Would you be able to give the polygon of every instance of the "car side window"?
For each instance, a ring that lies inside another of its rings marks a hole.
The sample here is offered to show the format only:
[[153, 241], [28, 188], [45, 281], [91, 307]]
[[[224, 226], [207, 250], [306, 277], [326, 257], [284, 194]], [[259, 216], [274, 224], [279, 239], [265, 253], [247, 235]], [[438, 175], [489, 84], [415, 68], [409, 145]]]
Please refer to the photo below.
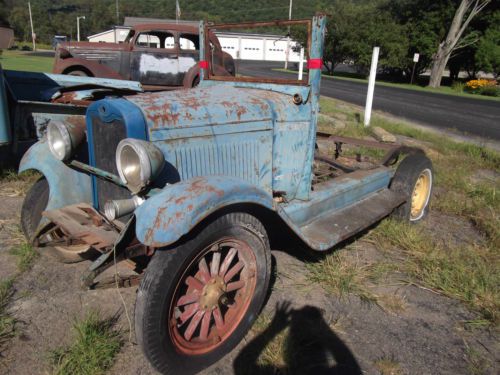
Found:
[[191, 51], [199, 50], [199, 35], [197, 34], [181, 34], [179, 38], [180, 49], [183, 50], [193, 50]]
[[150, 48], [167, 49], [171, 49], [175, 48], [174, 41], [174, 35], [168, 32], [150, 31], [152, 32], [143, 32], [138, 35], [136, 39], [135, 45], [141, 47]]

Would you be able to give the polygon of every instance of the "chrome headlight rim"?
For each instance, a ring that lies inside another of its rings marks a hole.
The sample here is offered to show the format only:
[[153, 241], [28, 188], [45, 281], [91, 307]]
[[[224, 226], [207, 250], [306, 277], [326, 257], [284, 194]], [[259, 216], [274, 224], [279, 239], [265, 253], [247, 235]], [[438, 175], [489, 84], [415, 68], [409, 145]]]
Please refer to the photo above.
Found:
[[[59, 121], [50, 121], [47, 127], [47, 135], [48, 145], [51, 152], [54, 157], [59, 160], [64, 161], [68, 160], [71, 156], [73, 151], [73, 147], [71, 138], [70, 133], [68, 129], [65, 124]], [[61, 149], [56, 147], [56, 143], [59, 141], [62, 142], [63, 150], [61, 155]], [[62, 139], [57, 140], [55, 132], [57, 132], [57, 135]]]
[[[130, 138], [126, 138], [119, 142], [116, 151], [116, 165], [121, 181], [126, 185], [134, 192], [138, 192], [148, 185], [152, 178], [153, 172], [152, 170], [150, 156], [143, 144], [146, 141]], [[126, 166], [123, 164], [122, 157], [122, 153], [129, 148], [135, 153], [139, 160], [138, 167], [138, 183], [131, 182], [124, 170]]]

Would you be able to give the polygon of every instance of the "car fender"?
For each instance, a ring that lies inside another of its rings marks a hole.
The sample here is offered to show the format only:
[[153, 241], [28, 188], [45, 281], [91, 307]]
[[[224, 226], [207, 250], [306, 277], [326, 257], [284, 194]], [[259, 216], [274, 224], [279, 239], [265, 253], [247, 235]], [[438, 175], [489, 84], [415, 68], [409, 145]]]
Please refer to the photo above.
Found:
[[135, 210], [136, 222], [136, 236], [139, 241], [147, 246], [158, 247], [166, 246], [175, 242], [192, 229], [204, 219], [218, 210], [225, 207], [236, 204], [252, 204], [274, 210], [273, 199], [270, 193], [265, 191], [258, 187], [241, 179], [227, 176], [205, 176], [191, 179], [167, 186], [160, 192], [148, 199]]
[[107, 78], [118, 79], [123, 80], [124, 78], [117, 72], [103, 65], [96, 62], [78, 58], [70, 57], [71, 58], [61, 59], [57, 60], [54, 66], [53, 72], [58, 74], [62, 74], [70, 68], [75, 68], [75, 70], [87, 70], [95, 77]]
[[42, 139], [29, 148], [21, 160], [19, 169], [19, 173], [29, 170], [36, 170], [43, 174], [49, 185], [50, 190], [49, 195], [49, 199], [46, 210], [57, 209], [69, 205], [83, 202], [92, 204], [92, 195], [91, 178], [86, 174], [75, 171], [62, 162], [56, 159], [51, 153], [46, 140]]

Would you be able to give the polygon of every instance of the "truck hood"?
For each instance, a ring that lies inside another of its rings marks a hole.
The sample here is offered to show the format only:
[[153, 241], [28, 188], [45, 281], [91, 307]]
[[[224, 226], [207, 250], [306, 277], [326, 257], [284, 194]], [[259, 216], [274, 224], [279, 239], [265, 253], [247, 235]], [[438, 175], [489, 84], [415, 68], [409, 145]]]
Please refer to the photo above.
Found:
[[231, 86], [223, 83], [209, 87], [198, 87], [190, 89], [155, 93], [151, 94], [140, 94], [126, 99], [139, 107], [143, 114], [152, 140], [155, 138], [154, 133], [158, 130], [173, 128], [188, 128], [212, 125], [234, 124], [236, 127], [246, 123], [261, 121], [296, 122], [309, 120], [311, 107], [309, 103], [297, 105], [293, 103], [293, 95], [263, 89]]

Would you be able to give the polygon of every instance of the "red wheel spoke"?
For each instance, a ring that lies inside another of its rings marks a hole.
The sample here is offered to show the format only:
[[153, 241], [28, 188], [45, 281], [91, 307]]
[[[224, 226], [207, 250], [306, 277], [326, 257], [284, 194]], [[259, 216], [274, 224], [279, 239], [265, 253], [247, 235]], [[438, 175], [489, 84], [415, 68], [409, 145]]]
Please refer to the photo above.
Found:
[[245, 286], [245, 282], [244, 280], [241, 280], [227, 284], [226, 291], [227, 292], [231, 292], [240, 289]]
[[179, 298], [178, 302], [177, 302], [176, 306], [182, 306], [190, 304], [198, 301], [200, 296], [199, 294], [200, 293], [195, 290], [193, 293], [187, 294]]
[[179, 318], [181, 322], [181, 325], [185, 323], [188, 320], [198, 311], [199, 307], [198, 302], [187, 307], [184, 311], [180, 316]]
[[184, 333], [184, 335], [185, 339], [189, 341], [192, 337], [194, 333], [205, 313], [205, 311], [201, 310], [194, 315]]
[[224, 277], [224, 282], [228, 282], [244, 267], [244, 263], [240, 261], [230, 269]]
[[210, 274], [205, 258], [204, 257], [200, 259], [199, 266], [200, 275], [205, 283], [209, 283], [207, 282], [211, 279]]
[[205, 340], [209, 337], [208, 336], [210, 326], [211, 316], [212, 315], [211, 311], [206, 311], [205, 315], [203, 317], [201, 324], [200, 335], [200, 339]]
[[228, 269], [237, 252], [238, 251], [234, 248], [231, 248], [225, 258], [223, 262], [219, 271], [219, 275], [222, 276], [224, 276]]
[[189, 276], [186, 280], [186, 284], [191, 287], [195, 289], [200, 291], [203, 289], [204, 285], [201, 281], [195, 278], [196, 277]]
[[214, 252], [212, 257], [211, 270], [211, 275], [212, 277], [217, 276], [219, 269], [221, 253], [219, 252]]
[[220, 331], [223, 329], [224, 323], [223, 317], [221, 311], [219, 307], [217, 307], [213, 310], [213, 314], [217, 329]]

